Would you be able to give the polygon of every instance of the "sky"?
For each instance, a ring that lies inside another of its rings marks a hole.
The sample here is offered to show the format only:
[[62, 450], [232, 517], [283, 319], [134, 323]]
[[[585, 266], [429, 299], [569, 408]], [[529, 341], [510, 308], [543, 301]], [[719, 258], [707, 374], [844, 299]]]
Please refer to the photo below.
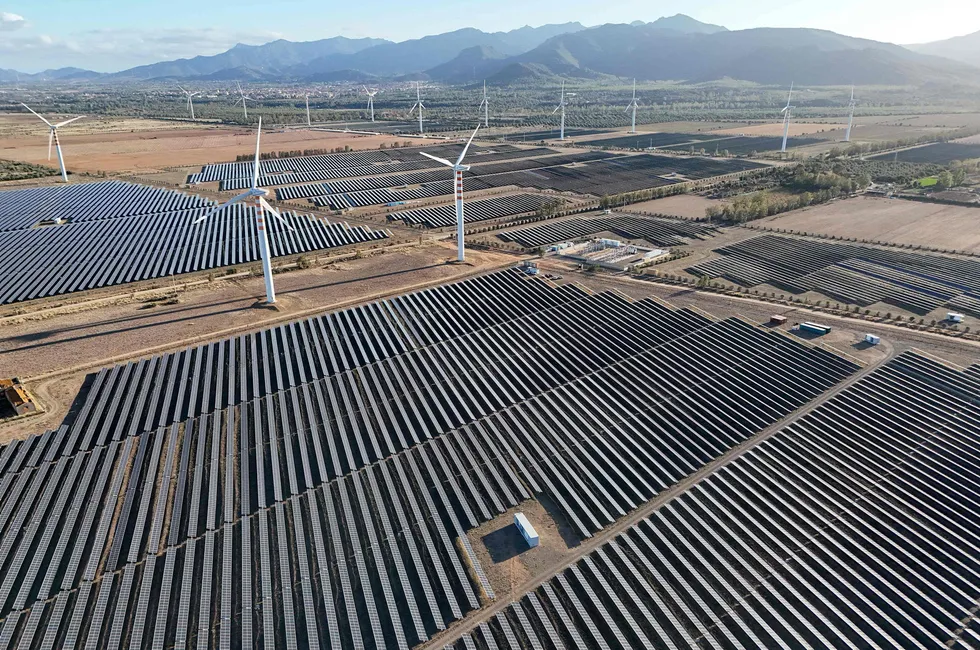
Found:
[[465, 0], [430, 0], [421, 3], [402, 0], [362, 0], [351, 2], [309, 0], [0, 0], [0, 68], [31, 72], [69, 66], [109, 72], [163, 60], [221, 53], [237, 43], [259, 44], [280, 38], [302, 42], [335, 36], [384, 38], [399, 41], [471, 26], [486, 31], [504, 31], [528, 25], [577, 21], [587, 26], [643, 20], [684, 13], [702, 21], [737, 29], [757, 27], [804, 27], [826, 29], [851, 36], [902, 44], [928, 42], [980, 31], [980, 2], [969, 0], [859, 0], [605, 0]]

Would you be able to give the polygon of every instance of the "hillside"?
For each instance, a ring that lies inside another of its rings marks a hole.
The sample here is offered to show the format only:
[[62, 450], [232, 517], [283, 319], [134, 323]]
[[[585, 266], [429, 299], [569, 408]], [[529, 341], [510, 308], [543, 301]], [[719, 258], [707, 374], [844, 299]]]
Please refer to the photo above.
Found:
[[450, 61], [425, 71], [426, 78], [449, 83], [465, 83], [475, 81], [499, 72], [501, 61], [509, 58], [491, 46], [475, 46], [465, 49]]
[[676, 80], [705, 81], [727, 77], [768, 84], [795, 80], [799, 83], [821, 85], [850, 83], [865, 84], [919, 84], [927, 82], [957, 82], [980, 83], [980, 70], [955, 62], [912, 52], [899, 46], [848, 37], [824, 30], [764, 28], [710, 33], [683, 33], [645, 25], [608, 25], [551, 39], [537, 48], [502, 64], [501, 71], [515, 63], [545, 68], [556, 75], [578, 77], [599, 73], [646, 80]]
[[906, 48], [919, 53], [943, 57], [955, 60], [976, 66], [980, 66], [980, 32], [975, 32], [970, 34], [940, 41], [906, 46]]

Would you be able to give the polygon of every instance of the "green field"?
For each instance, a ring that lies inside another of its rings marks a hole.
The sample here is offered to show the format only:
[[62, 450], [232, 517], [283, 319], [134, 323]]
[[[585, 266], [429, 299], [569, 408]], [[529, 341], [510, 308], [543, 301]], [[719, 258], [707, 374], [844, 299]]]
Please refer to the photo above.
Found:
[[929, 187], [935, 186], [938, 182], [938, 178], [934, 176], [923, 178], [918, 181], [919, 186], [924, 188]]

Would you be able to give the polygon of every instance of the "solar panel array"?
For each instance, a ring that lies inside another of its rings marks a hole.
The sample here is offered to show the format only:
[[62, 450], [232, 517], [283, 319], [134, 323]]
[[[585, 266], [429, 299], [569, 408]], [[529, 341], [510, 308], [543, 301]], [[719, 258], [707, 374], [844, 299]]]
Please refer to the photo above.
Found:
[[717, 134], [705, 133], [686, 133], [658, 132], [656, 133], [640, 133], [597, 139], [592, 139], [579, 143], [583, 145], [605, 147], [614, 147], [626, 149], [643, 149], [688, 143], [692, 143], [700, 149], [699, 141], [717, 139]]
[[[692, 147], [696, 150], [704, 149], [707, 153], [726, 151], [733, 155], [749, 155], [755, 152], [779, 150], [782, 145], [782, 137], [746, 136], [737, 136], [706, 140], [690, 144], [681, 144], [665, 146], [664, 148], [679, 151], [686, 151]], [[787, 140], [787, 148], [794, 148], [823, 143], [828, 141], [817, 138], [793, 137]]]
[[611, 232], [627, 239], [643, 239], [657, 246], [666, 247], [690, 244], [690, 239], [703, 239], [714, 235], [717, 231], [714, 227], [696, 222], [666, 217], [650, 217], [625, 214], [614, 214], [606, 216], [578, 217], [507, 231], [496, 235], [503, 241], [517, 243], [526, 248], [535, 248], [586, 237], [605, 232]]
[[975, 373], [956, 370], [910, 351], [893, 360], [736, 459], [495, 615], [489, 622], [445, 647], [465, 650], [500, 648], [817, 648], [980, 648], [980, 620], [976, 615], [980, 589], [980, 526], [974, 513], [979, 504], [975, 488], [980, 476], [980, 384]]
[[[442, 145], [415, 149], [402, 149], [330, 154], [298, 158], [279, 158], [260, 162], [259, 186], [272, 186], [409, 171], [442, 167], [439, 163], [418, 154], [423, 150], [433, 155], [456, 160], [463, 146], [451, 145]], [[237, 162], [205, 166], [200, 173], [189, 176], [188, 182], [196, 183], [220, 180], [219, 188], [223, 191], [245, 189], [251, 186], [254, 163], [246, 162]], [[548, 148], [522, 149], [507, 144], [492, 148], [475, 148], [468, 155], [472, 164], [495, 162], [552, 153]], [[380, 157], [387, 153], [388, 158]], [[264, 162], [276, 164], [263, 165]]]
[[919, 147], [915, 147], [896, 152], [892, 152], [868, 157], [872, 159], [894, 160], [904, 162], [946, 165], [957, 160], [963, 161], [980, 159], [980, 144], [960, 142], [941, 142]]
[[980, 262], [975, 260], [865, 246], [770, 235], [764, 235], [717, 249], [721, 257], [689, 268], [690, 273], [712, 277], [724, 277], [742, 286], [769, 284], [797, 293], [813, 291], [853, 304], [865, 306], [878, 302], [889, 304], [917, 313], [925, 314], [945, 304], [969, 304], [980, 297]]
[[650, 300], [633, 301], [611, 291], [595, 294], [506, 271], [100, 371], [80, 399], [75, 416], [57, 430], [0, 449], [0, 642], [17, 648], [214, 647], [409, 648], [442, 630], [495, 596], [466, 532], [539, 493], [551, 498], [579, 533], [586, 537], [857, 370], [856, 366], [826, 351], [733, 318], [719, 321]]
[[[71, 192], [59, 193], [63, 188], [41, 188], [52, 192], [38, 192], [32, 189], [0, 192], [0, 214], [6, 205], [11, 205], [19, 227], [0, 232], [0, 305], [85, 290], [252, 262], [259, 259], [254, 218], [251, 207], [235, 205], [197, 225], [192, 223], [214, 204], [179, 192], [113, 182], [66, 186]], [[284, 211], [283, 216], [291, 230], [273, 218], [267, 221], [272, 256], [283, 256], [389, 238], [387, 230], [373, 230]], [[53, 215], [67, 218], [70, 222], [55, 226], [31, 227], [36, 223]]]
[[[544, 196], [531, 194], [517, 194], [501, 197], [495, 197], [464, 202], [464, 224], [533, 212], [539, 209], [548, 199]], [[455, 204], [389, 213], [388, 219], [412, 225], [418, 224], [430, 228], [456, 225]]]
[[[443, 181], [452, 176], [444, 167], [433, 170], [360, 178], [346, 179], [324, 183], [305, 184], [283, 187], [276, 190], [278, 198], [282, 200], [309, 198], [313, 203], [321, 205], [373, 205], [364, 201], [388, 202], [390, 196], [384, 192], [372, 195], [333, 196], [370, 190], [403, 189], [405, 185], [415, 185]], [[470, 180], [509, 171], [531, 169], [604, 159], [614, 155], [604, 152], [586, 152], [580, 153], [511, 160], [481, 164], [475, 163], [472, 169], [464, 173], [464, 177]], [[490, 186], [488, 178], [484, 187]]]

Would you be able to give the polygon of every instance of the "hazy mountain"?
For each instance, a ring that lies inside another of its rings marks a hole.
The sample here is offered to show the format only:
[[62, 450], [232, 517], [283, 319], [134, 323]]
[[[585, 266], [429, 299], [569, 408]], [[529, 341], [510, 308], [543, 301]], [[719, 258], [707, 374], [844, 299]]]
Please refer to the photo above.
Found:
[[907, 45], [906, 48], [916, 52], [949, 58], [977, 66], [980, 66], [980, 31], [974, 33], [949, 39], [922, 44]]
[[318, 58], [289, 70], [294, 77], [306, 78], [312, 75], [340, 69], [355, 69], [375, 75], [389, 77], [410, 74], [429, 69], [450, 61], [466, 49], [482, 46], [489, 47], [507, 56], [514, 56], [534, 48], [558, 34], [580, 31], [584, 29], [579, 23], [569, 23], [564, 25], [548, 25], [537, 28], [526, 27], [508, 32], [487, 33], [473, 28], [466, 28], [454, 31], [396, 43], [385, 43], [351, 54], [334, 54]]
[[539, 47], [501, 64], [502, 71], [517, 63], [542, 67], [559, 76], [588, 77], [598, 73], [649, 80], [677, 80], [704, 81], [728, 77], [768, 84], [796, 82], [806, 84], [916, 84], [931, 81], [980, 80], [980, 70], [953, 61], [914, 53], [899, 46], [843, 36], [829, 31], [805, 29], [772, 29], [766, 28], [708, 33], [684, 33], [650, 24], [640, 25], [607, 25], [550, 39]]
[[375, 76], [356, 70], [345, 69], [314, 74], [305, 78], [304, 81], [326, 83], [351, 82], [366, 83], [376, 79]]
[[509, 57], [490, 46], [475, 46], [464, 50], [452, 60], [430, 69], [425, 72], [427, 78], [448, 83], [465, 83], [480, 80], [499, 71], [501, 62]]
[[105, 76], [105, 74], [79, 68], [71, 67], [52, 69], [33, 74], [24, 73], [10, 69], [0, 69], [0, 82], [56, 81], [89, 80], [96, 79]]
[[710, 34], [720, 32], [729, 31], [726, 27], [701, 22], [681, 13], [670, 17], [662, 17], [646, 25], [654, 28], [663, 29], [667, 29], [684, 33], [691, 33]]
[[344, 37], [334, 37], [317, 41], [293, 42], [282, 39], [258, 46], [239, 44], [224, 53], [211, 56], [202, 56], [141, 66], [117, 73], [113, 76], [117, 78], [146, 79], [165, 77], [190, 78], [216, 74], [224, 70], [244, 67], [262, 73], [278, 76], [290, 68], [321, 57], [332, 55], [349, 55], [388, 42], [382, 39], [365, 38], [351, 39]]

